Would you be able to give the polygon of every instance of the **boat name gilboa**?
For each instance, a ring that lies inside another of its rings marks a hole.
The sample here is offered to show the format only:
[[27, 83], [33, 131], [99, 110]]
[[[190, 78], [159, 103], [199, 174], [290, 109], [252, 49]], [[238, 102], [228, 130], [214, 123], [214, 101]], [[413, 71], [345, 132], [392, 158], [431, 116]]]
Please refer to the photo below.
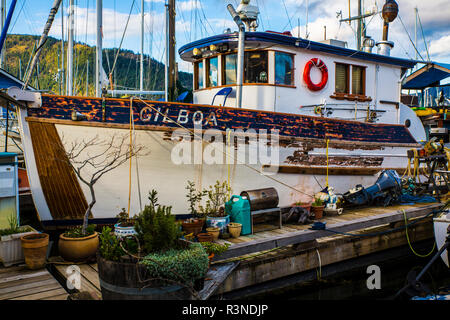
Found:
[[[209, 122], [217, 126], [217, 120], [216, 116], [214, 112], [210, 112], [206, 118], [203, 113], [203, 112], [198, 110], [192, 113], [188, 110], [184, 109], [180, 109], [178, 115], [176, 122], [182, 125], [186, 124], [190, 121], [195, 125], [207, 125]], [[167, 107], [163, 112], [160, 107], [157, 108], [152, 109], [152, 107], [146, 106], [141, 109], [140, 114], [140, 120], [144, 122], [171, 122], [168, 116], [169, 110]], [[154, 112], [154, 116], [152, 111], [155, 111], [155, 109], [158, 111]]]

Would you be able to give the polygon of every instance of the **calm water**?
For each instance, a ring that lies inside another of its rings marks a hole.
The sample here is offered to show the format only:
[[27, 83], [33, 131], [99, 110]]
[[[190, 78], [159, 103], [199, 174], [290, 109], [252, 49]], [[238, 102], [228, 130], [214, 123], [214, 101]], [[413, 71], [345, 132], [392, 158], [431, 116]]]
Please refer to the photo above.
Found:
[[[401, 252], [405, 253], [400, 257], [381, 262], [373, 263], [380, 267], [381, 275], [381, 289], [368, 290], [366, 282], [370, 274], [367, 273], [367, 266], [352, 269], [336, 275], [300, 284], [293, 284], [282, 289], [272, 290], [270, 292], [247, 295], [245, 299], [307, 300], [345, 300], [350, 299], [354, 300], [391, 299], [406, 283], [407, 276], [409, 272], [414, 271], [418, 274], [432, 257], [436, 250], [428, 258], [419, 258], [414, 255], [408, 247], [404, 247]], [[450, 270], [439, 257], [434, 263], [427, 273], [422, 277], [421, 282], [425, 284], [436, 293], [440, 289], [450, 287]], [[428, 252], [434, 243], [432, 241], [422, 242], [420, 247], [415, 246], [415, 250], [421, 253]], [[409, 296], [403, 295], [399, 299], [409, 299]]]

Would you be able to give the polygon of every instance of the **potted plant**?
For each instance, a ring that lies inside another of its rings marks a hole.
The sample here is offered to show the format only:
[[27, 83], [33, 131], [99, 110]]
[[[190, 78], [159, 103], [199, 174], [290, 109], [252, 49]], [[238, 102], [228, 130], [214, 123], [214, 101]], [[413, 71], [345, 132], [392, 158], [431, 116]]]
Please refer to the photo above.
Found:
[[135, 156], [142, 150], [142, 146], [135, 146], [131, 152], [127, 145], [128, 135], [113, 135], [108, 138], [102, 139], [98, 136], [96, 136], [87, 141], [73, 142], [70, 148], [63, 149], [66, 155], [62, 160], [66, 162], [73, 170], [79, 180], [87, 186], [90, 192], [91, 200], [84, 213], [82, 225], [66, 232], [60, 235], [58, 245], [59, 251], [64, 260], [77, 262], [84, 261], [94, 257], [99, 245], [98, 234], [93, 226], [88, 226], [88, 220], [92, 213], [92, 209], [96, 202], [94, 186], [102, 176], [110, 172], [124, 163], [131, 157]]
[[296, 202], [291, 206], [296, 207], [300, 207], [306, 209], [309, 213], [311, 212], [311, 208], [312, 204], [311, 202], [305, 202], [300, 201]]
[[171, 207], [161, 206], [155, 202], [145, 206], [144, 210], [136, 217], [135, 222], [136, 235], [120, 238], [113, 234], [109, 228], [104, 228], [100, 236], [100, 245], [97, 259], [103, 300], [113, 299], [117, 300], [140, 299], [190, 299], [195, 295], [194, 284], [197, 280], [204, 278], [208, 269], [208, 256], [204, 248], [198, 243], [192, 243], [180, 240], [182, 233], [179, 225], [175, 220], [175, 216], [171, 214]]
[[322, 200], [321, 199], [316, 197], [314, 202], [312, 204], [312, 210], [316, 219], [321, 219], [323, 216], [324, 205]]
[[226, 214], [224, 206], [228, 196], [231, 192], [231, 189], [226, 181], [221, 183], [217, 180], [214, 186], [209, 186], [209, 188], [204, 191], [208, 198], [206, 201], [205, 207], [200, 206], [200, 210], [206, 217], [206, 223], [207, 227], [218, 227], [220, 230], [220, 235], [227, 231], [227, 226], [230, 222], [230, 216]]
[[228, 225], [228, 228], [229, 232], [233, 238], [237, 238], [240, 236], [242, 228], [242, 224], [234, 222], [230, 222]]
[[199, 233], [197, 236], [198, 241], [201, 242], [212, 242], [213, 240], [214, 239], [212, 234], [207, 232], [202, 232], [204, 233]]
[[215, 256], [219, 256], [228, 249], [230, 245], [229, 243], [223, 244], [214, 243], [210, 242], [201, 242], [201, 244], [205, 249], [208, 254], [209, 261], [212, 262], [212, 260], [214, 257]]
[[187, 183], [186, 189], [188, 192], [186, 196], [188, 199], [191, 218], [187, 219], [182, 222], [182, 227], [186, 234], [191, 234], [192, 232], [194, 236], [201, 232], [205, 223], [205, 216], [200, 213], [197, 209], [197, 207], [205, 193], [204, 191], [196, 191], [195, 183], [189, 180]]
[[122, 208], [122, 211], [117, 215], [118, 221], [119, 222], [114, 225], [114, 233], [119, 237], [123, 237], [136, 234], [136, 232], [134, 228], [134, 219], [129, 218], [129, 213], [124, 209], [126, 208]]
[[9, 228], [0, 230], [0, 259], [5, 267], [24, 262], [24, 257], [20, 238], [25, 235], [38, 232], [28, 225], [24, 226], [19, 226], [17, 219], [13, 214], [8, 220]]

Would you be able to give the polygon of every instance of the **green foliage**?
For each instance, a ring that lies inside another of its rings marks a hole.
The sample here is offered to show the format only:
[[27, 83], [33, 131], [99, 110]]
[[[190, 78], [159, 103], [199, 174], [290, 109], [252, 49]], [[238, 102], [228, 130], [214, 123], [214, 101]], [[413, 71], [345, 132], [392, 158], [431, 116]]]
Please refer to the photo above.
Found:
[[315, 198], [315, 200], [312, 204], [312, 206], [322, 206], [323, 204], [323, 200], [322, 200], [319, 198]]
[[118, 223], [119, 223], [121, 227], [129, 227], [134, 225], [134, 219], [129, 218], [128, 212], [124, 209], [126, 208], [122, 208], [122, 211], [116, 216], [118, 219]]
[[100, 243], [99, 248], [100, 255], [107, 260], [118, 261], [121, 259], [119, 258], [126, 254], [120, 246], [120, 240], [116, 237], [114, 233], [110, 227], [103, 227], [102, 231], [99, 236]]
[[146, 254], [163, 250], [167, 250], [178, 247], [178, 240], [181, 236], [181, 231], [178, 224], [175, 221], [175, 216], [171, 214], [171, 207], [161, 206], [156, 204], [157, 200], [156, 196], [157, 192], [153, 189], [149, 197], [151, 205], [146, 205], [144, 209], [135, 220], [135, 229], [143, 251]]
[[32, 231], [32, 230], [29, 226], [24, 226], [20, 227], [18, 223], [17, 218], [15, 215], [11, 215], [8, 219], [8, 225], [9, 225], [7, 229], [1, 229], [0, 232], [0, 236], [4, 236], [9, 235]]
[[201, 242], [200, 244], [203, 246], [208, 254], [212, 254], [219, 255], [225, 252], [229, 248], [230, 244], [228, 243], [223, 244], [208, 242]]
[[[29, 84], [38, 89], [59, 93], [58, 71], [61, 60], [61, 41], [49, 36], [43, 48], [39, 60], [39, 77], [36, 77], [36, 68]], [[15, 76], [25, 78], [25, 72], [35, 45], [40, 36], [8, 34], [4, 46], [5, 58], [4, 69]], [[74, 46], [74, 95], [86, 95], [86, 83], [87, 61], [89, 61], [88, 88], [88, 96], [95, 95], [95, 48], [82, 43], [76, 42]], [[136, 54], [129, 50], [120, 49], [113, 78], [116, 86], [132, 88], [139, 88], [139, 65], [135, 62], [140, 60], [140, 55]], [[144, 54], [144, 89], [149, 90], [164, 90], [164, 64]], [[190, 92], [185, 102], [192, 97], [192, 74], [179, 71], [177, 77], [177, 89], [179, 94], [186, 90]], [[103, 68], [109, 76], [110, 70], [108, 61], [114, 61], [117, 49], [103, 49]], [[66, 42], [64, 55], [67, 56], [67, 44]]]
[[149, 271], [149, 278], [158, 278], [170, 280], [182, 283], [188, 285], [193, 285], [194, 281], [205, 276], [209, 267], [209, 261], [208, 256], [203, 247], [197, 243], [193, 243], [186, 249], [172, 249], [165, 251], [152, 253], [146, 256], [140, 263], [144, 264]]
[[200, 206], [200, 211], [203, 215], [213, 217], [221, 217], [226, 215], [224, 208], [224, 205], [228, 197], [231, 192], [231, 188], [226, 181], [220, 183], [220, 181], [216, 181], [215, 185], [208, 188], [204, 192], [208, 197], [205, 206], [206, 207]]
[[201, 191], [196, 191], [195, 184], [194, 182], [190, 181], [187, 182], [186, 190], [188, 190], [188, 194], [186, 196], [188, 199], [189, 204], [190, 212], [193, 216], [201, 216], [203, 215], [199, 212], [198, 212], [196, 208], [201, 201], [204, 195], [206, 195], [206, 194], [205, 190]]
[[96, 225], [88, 225], [86, 229], [86, 233], [84, 234], [83, 235], [82, 226], [79, 226], [69, 230], [64, 233], [65, 238], [66, 237], [73, 238], [80, 238], [89, 236], [95, 233], [95, 231]]

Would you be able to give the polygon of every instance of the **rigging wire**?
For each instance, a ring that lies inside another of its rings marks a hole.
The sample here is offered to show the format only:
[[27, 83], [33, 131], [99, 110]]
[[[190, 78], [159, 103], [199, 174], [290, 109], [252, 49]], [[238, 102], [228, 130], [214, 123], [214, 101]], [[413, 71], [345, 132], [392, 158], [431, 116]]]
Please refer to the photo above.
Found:
[[427, 55], [428, 61], [430, 61], [429, 51], [428, 48], [425, 37], [421, 21], [420, 16], [417, 10], [417, 15], [421, 30], [422, 36], [424, 43]]
[[422, 60], [422, 61], [426, 61], [424, 59], [418, 50], [416, 46], [412, 40], [401, 18], [400, 14], [398, 14], [398, 17], [405, 31], [406, 32], [409, 39], [415, 50], [418, 54]]
[[285, 10], [286, 15], [288, 19], [288, 23], [290, 26], [292, 31], [293, 27], [291, 22], [291, 18], [289, 16], [286, 5], [284, 0], [282, 0], [283, 5]]

